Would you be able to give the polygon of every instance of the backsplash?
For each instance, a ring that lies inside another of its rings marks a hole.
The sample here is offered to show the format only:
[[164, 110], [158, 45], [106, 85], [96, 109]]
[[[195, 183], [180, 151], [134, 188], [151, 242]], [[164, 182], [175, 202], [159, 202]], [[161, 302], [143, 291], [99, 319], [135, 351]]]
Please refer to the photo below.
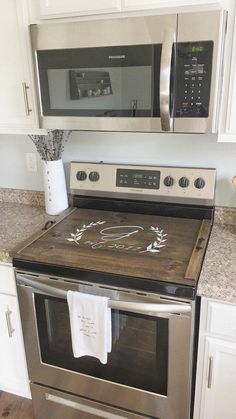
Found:
[[[212, 167], [217, 169], [216, 200], [216, 205], [221, 206], [236, 207], [236, 191], [233, 186], [231, 180], [236, 174], [236, 143], [218, 143], [213, 135], [146, 134], [140, 133], [111, 133], [74, 131], [65, 146], [63, 157], [68, 185], [69, 177], [69, 164], [71, 160], [113, 162], [141, 164], [204, 167]], [[0, 135], [0, 188], [8, 188], [38, 191], [43, 191], [43, 180], [41, 162], [37, 156], [37, 172], [27, 171], [26, 166], [25, 153], [37, 152], [32, 142], [27, 136], [13, 135]]]
[[8, 188], [0, 188], [0, 202], [3, 203], [15, 203], [28, 205], [44, 207], [45, 204], [44, 199], [44, 192], [38, 191], [34, 191], [18, 189]]

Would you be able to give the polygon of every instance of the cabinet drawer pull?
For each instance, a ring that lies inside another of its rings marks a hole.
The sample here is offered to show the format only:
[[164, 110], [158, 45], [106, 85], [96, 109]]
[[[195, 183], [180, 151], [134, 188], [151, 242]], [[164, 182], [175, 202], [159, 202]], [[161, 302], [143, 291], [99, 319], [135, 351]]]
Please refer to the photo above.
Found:
[[27, 89], [28, 91], [29, 87], [25, 82], [22, 83], [23, 91], [25, 104], [26, 114], [28, 117], [31, 111], [32, 113], [32, 109], [30, 109], [29, 105], [28, 94]]
[[212, 380], [213, 366], [213, 358], [212, 355], [209, 359], [208, 377], [208, 388], [210, 389], [212, 384]]
[[15, 330], [12, 326], [11, 321], [11, 317], [10, 317], [12, 313], [12, 312], [8, 307], [6, 313], [5, 311], [6, 320], [8, 331], [9, 337], [12, 338], [13, 334], [13, 333]]

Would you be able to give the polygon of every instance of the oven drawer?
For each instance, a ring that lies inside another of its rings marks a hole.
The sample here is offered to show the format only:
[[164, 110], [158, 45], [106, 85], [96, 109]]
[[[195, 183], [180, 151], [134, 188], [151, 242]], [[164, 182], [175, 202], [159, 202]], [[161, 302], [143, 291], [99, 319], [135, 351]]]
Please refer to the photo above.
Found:
[[35, 417], [38, 419], [63, 419], [67, 418], [74, 419], [124, 419], [145, 419], [146, 417], [127, 412], [120, 409], [116, 409], [109, 406], [83, 398], [36, 384], [31, 384], [31, 388], [34, 410], [36, 412]]

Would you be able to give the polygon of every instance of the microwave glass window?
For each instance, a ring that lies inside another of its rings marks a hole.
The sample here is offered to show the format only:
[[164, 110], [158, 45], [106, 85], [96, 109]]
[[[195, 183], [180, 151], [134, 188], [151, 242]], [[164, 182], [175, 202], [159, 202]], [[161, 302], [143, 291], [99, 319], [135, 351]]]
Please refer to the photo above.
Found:
[[38, 51], [38, 61], [41, 92], [41, 98], [43, 115], [54, 116], [92, 116], [115, 117], [142, 117], [159, 116], [159, 88], [160, 46], [144, 45], [140, 46], [118, 47], [107, 48], [85, 49], [50, 51]]
[[167, 393], [168, 361], [168, 350], [169, 320], [165, 318], [158, 318], [115, 310], [112, 310], [112, 351], [108, 355], [108, 361], [106, 365], [101, 364], [96, 358], [89, 356], [85, 356], [78, 358], [73, 357], [71, 338], [69, 317], [67, 301], [35, 294], [35, 303], [41, 356], [42, 362], [84, 374], [140, 389], [160, 394], [166, 397]]
[[112, 68], [99, 68], [94, 71], [84, 68], [73, 70], [52, 69], [48, 70], [48, 79], [50, 102], [50, 106], [52, 110], [65, 110], [72, 113], [80, 111], [82, 115], [96, 112], [96, 116], [136, 116], [136, 114], [141, 116], [150, 115], [151, 105], [151, 89], [152, 85], [151, 74], [151, 67], [138, 67]]

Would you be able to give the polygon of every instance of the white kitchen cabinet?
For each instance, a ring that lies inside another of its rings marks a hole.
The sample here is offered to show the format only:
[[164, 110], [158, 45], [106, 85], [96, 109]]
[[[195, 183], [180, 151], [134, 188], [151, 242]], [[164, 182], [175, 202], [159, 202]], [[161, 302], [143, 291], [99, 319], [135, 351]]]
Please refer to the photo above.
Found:
[[198, 354], [196, 388], [194, 415], [194, 419], [211, 419], [234, 418], [236, 410], [236, 314], [236, 305], [223, 303], [205, 299], [203, 299], [201, 311], [200, 333]]
[[133, 11], [149, 9], [154, 9], [176, 7], [180, 8], [188, 6], [216, 6], [229, 1], [227, 0], [154, 0], [79, 0], [81, 1], [73, 0], [32, 0], [34, 3], [33, 7], [39, 15], [41, 19], [45, 19], [69, 17], [85, 15], [89, 15], [125, 11]]
[[9, 265], [0, 265], [0, 332], [1, 336], [0, 377], [0, 390], [15, 394], [29, 398], [31, 397], [30, 392], [27, 369], [25, 355], [18, 302], [16, 291], [15, 281], [13, 268]]
[[120, 11], [120, 0], [79, 0], [40, 0], [40, 18], [53, 18], [86, 15], [105, 13], [108, 13]]
[[200, 415], [199, 418], [204, 419], [212, 419], [233, 418], [235, 414], [236, 410], [236, 343], [212, 338], [206, 338], [205, 356], [204, 360], [205, 362], [203, 372], [202, 395]]
[[194, 6], [198, 6], [217, 5], [222, 3], [221, 0], [122, 0], [122, 9], [125, 10], [136, 10], [145, 9], [162, 8], [177, 7]]
[[1, 3], [2, 12], [0, 16], [0, 54], [1, 58], [0, 73], [0, 133], [16, 133], [33, 131], [38, 128], [38, 122], [36, 114], [36, 107], [33, 89], [33, 76], [31, 72], [31, 56], [28, 29], [27, 1], [23, 0], [2, 0]]

